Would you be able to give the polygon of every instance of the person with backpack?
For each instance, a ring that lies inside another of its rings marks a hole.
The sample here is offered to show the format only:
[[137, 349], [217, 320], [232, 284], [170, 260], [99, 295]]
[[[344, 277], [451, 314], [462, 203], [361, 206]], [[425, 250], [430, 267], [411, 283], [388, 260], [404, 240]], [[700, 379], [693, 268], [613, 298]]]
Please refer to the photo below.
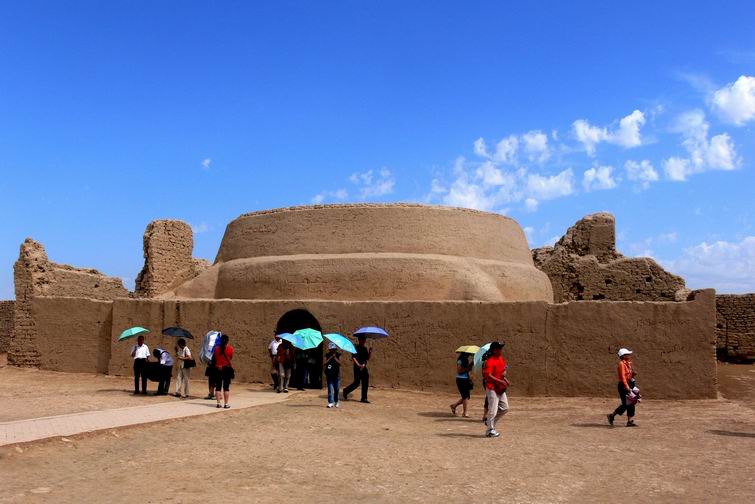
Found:
[[220, 343], [215, 349], [213, 354], [215, 381], [215, 397], [217, 402], [216, 407], [221, 409], [221, 398], [223, 399], [223, 403], [222, 407], [226, 409], [230, 408], [229, 400], [230, 396], [230, 385], [233, 378], [235, 378], [235, 372], [232, 366], [232, 361], [234, 353], [234, 349], [229, 343], [229, 336], [226, 334], [221, 334], [220, 339]]
[[501, 436], [496, 429], [496, 424], [499, 419], [508, 412], [508, 401], [506, 393], [509, 383], [506, 377], [506, 368], [507, 364], [502, 355], [503, 344], [497, 341], [490, 344], [490, 349], [491, 355], [484, 364], [483, 371], [483, 375], [486, 385], [486, 397], [488, 405], [487, 409], [486, 428], [486, 436], [492, 438]]
[[340, 358], [341, 354], [335, 344], [331, 342], [328, 346], [328, 351], [325, 356], [325, 360], [323, 366], [327, 384], [328, 401], [327, 408], [340, 407], [339, 395], [340, 379]]
[[[619, 361], [617, 369], [618, 386], [617, 387], [619, 396], [621, 403], [613, 412], [607, 415], [609, 425], [613, 426], [615, 417], [627, 413], [627, 427], [636, 427], [637, 425], [634, 421], [636, 400], [633, 389], [635, 388], [635, 378], [636, 374], [633, 369], [631, 359], [632, 351], [626, 348], [621, 348], [618, 352]], [[631, 396], [631, 400], [627, 399]], [[637, 393], [640, 393], [638, 388]]]

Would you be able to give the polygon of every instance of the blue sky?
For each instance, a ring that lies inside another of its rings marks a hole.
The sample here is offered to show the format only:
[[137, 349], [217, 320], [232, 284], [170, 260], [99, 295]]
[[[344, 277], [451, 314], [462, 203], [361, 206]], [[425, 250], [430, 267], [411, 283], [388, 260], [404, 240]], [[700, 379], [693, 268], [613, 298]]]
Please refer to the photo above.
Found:
[[6, 218], [0, 230], [0, 298], [13, 298], [12, 265], [25, 236], [42, 241], [53, 261], [94, 268], [125, 279], [129, 288], [142, 265], [141, 235], [150, 219], [181, 218], [195, 226], [195, 256], [213, 259], [226, 224], [241, 213], [258, 209], [319, 202], [412, 201], [466, 206], [505, 213], [525, 226], [532, 247], [549, 243], [583, 215], [606, 210], [618, 216], [619, 249], [628, 255], [651, 255], [696, 288], [710, 286], [729, 292], [755, 291], [755, 205], [753, 201], [755, 146], [755, 2], [716, 3], [687, 1], [635, 2], [617, 9], [606, 2], [135, 2], [28, 2], [4, 2], [0, 25], [0, 212]]

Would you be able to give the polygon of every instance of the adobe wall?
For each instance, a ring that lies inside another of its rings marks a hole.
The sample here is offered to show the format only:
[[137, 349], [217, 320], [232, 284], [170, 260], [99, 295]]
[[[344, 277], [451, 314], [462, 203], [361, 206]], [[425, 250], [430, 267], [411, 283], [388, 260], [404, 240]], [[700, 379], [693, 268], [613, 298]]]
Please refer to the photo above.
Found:
[[180, 299], [301, 299], [406, 301], [423, 300], [538, 301], [553, 301], [549, 278], [534, 266], [523, 231], [514, 220], [497, 214], [447, 207], [401, 204], [388, 205], [334, 205], [280, 209], [242, 215], [227, 226], [215, 264], [203, 274], [172, 291], [168, 296]]
[[97, 373], [107, 373], [110, 358], [111, 344], [110, 340], [112, 329], [112, 302], [68, 297], [35, 297], [32, 302], [32, 313], [35, 321], [37, 348], [39, 355], [39, 368], [57, 371]]
[[568, 229], [565, 235], [552, 247], [544, 247], [531, 250], [535, 266], [548, 275], [552, 285], [555, 302], [590, 300], [636, 301], [680, 301], [685, 299], [689, 293], [682, 278], [666, 271], [652, 258], [628, 258], [617, 252], [615, 244], [615, 217], [608, 213], [599, 213], [587, 216]]
[[32, 311], [32, 301], [39, 296], [65, 296], [88, 299], [109, 300], [119, 297], [128, 296], [128, 290], [123, 287], [121, 279], [108, 277], [93, 269], [81, 269], [54, 263], [49, 260], [44, 248], [41, 244], [28, 237], [20, 247], [19, 258], [14, 265], [14, 276], [16, 300], [14, 307], [14, 330], [8, 349], [8, 361], [11, 365], [36, 367], [40, 365], [40, 355], [35, 320]]
[[[114, 301], [110, 374], [131, 374], [130, 344], [115, 341], [124, 328], [139, 324], [153, 329], [179, 324], [199, 337], [211, 328], [228, 332], [237, 351], [235, 362], [238, 378], [243, 381], [268, 381], [269, 362], [265, 350], [278, 319], [287, 311], [299, 308], [307, 309], [318, 319], [324, 330], [349, 334], [358, 326], [376, 324], [387, 328], [392, 337], [375, 343], [375, 352], [371, 367], [371, 382], [380, 386], [452, 390], [454, 386], [454, 349], [462, 344], [483, 343], [499, 337], [506, 341], [514, 395], [595, 396], [612, 397], [615, 393], [616, 350], [621, 346], [630, 346], [635, 352], [639, 381], [647, 398], [711, 398], [716, 396], [715, 326], [715, 304], [713, 290], [698, 291], [693, 300], [678, 303], [628, 302], [589, 302], [552, 305], [542, 302], [500, 303], [457, 302], [372, 302], [196, 300], [172, 301], [120, 299]], [[160, 344], [172, 349], [175, 339], [161, 337], [156, 331], [147, 338], [150, 347]], [[344, 382], [352, 377], [349, 366], [344, 366]], [[197, 340], [189, 344], [196, 349]]]
[[720, 359], [732, 361], [755, 361], [755, 294], [745, 294], [743, 295], [716, 295], [716, 302], [717, 322], [716, 326], [717, 344], [717, 353]]
[[137, 297], [156, 297], [195, 277], [210, 266], [209, 261], [193, 258], [193, 232], [191, 226], [186, 222], [175, 220], [156, 220], [149, 223], [145, 231], [143, 239], [144, 266], [136, 278], [135, 293]]
[[11, 335], [13, 331], [15, 303], [14, 301], [0, 301], [0, 353], [4, 353], [8, 351], [8, 347], [10, 343]]

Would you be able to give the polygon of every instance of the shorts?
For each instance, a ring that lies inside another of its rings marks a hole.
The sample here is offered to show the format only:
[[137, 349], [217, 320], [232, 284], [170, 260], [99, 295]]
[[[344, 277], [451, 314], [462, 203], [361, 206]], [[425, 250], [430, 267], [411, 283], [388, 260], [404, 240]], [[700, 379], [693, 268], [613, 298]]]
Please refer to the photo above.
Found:
[[215, 390], [218, 391], [222, 390], [225, 391], [229, 391], [232, 378], [232, 368], [227, 366], [222, 368], [214, 370], [215, 374]]
[[456, 378], [457, 387], [462, 399], [466, 399], [466, 400], [470, 399], [471, 395], [471, 391], [473, 388], [472, 381], [468, 378]]

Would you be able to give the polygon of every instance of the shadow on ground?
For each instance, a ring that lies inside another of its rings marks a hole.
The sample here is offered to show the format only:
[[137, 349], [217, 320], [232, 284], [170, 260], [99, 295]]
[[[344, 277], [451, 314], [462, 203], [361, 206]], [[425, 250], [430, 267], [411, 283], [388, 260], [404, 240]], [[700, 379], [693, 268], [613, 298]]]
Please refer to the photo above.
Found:
[[739, 437], [751, 438], [755, 438], [755, 433], [741, 432], [721, 430], [709, 430], [706, 432], [713, 434], [722, 436]]

